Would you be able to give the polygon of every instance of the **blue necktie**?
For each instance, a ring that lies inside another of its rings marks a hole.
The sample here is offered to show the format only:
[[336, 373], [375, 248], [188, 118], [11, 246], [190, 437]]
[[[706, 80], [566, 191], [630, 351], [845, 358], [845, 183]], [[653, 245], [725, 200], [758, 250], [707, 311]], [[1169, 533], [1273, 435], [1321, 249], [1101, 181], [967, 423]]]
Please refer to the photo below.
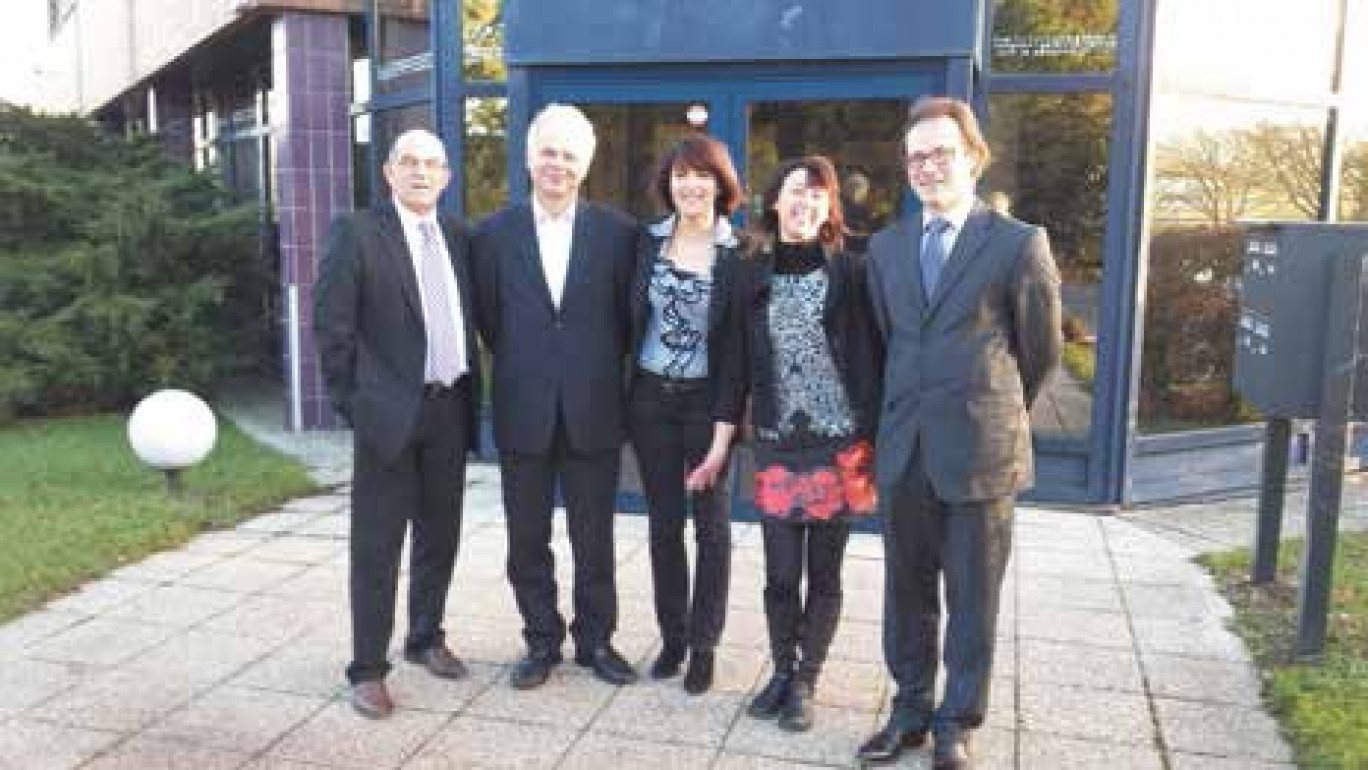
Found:
[[937, 217], [926, 222], [925, 233], [920, 256], [922, 281], [925, 297], [929, 300], [933, 295], [947, 258], [944, 240], [945, 233], [950, 230], [951, 224], [943, 218]]

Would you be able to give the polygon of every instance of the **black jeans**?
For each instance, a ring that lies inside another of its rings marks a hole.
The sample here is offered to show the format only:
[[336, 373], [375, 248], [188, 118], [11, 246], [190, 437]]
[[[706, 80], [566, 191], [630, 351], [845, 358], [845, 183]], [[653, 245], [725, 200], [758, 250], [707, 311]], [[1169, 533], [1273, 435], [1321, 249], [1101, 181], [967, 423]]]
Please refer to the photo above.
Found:
[[[838, 625], [842, 602], [841, 567], [851, 527], [844, 523], [803, 524], [761, 521], [766, 566], [765, 610], [775, 671], [796, 668], [797, 677], [813, 684], [819, 674]], [[805, 599], [801, 587], [806, 561], [807, 589]]]
[[350, 590], [354, 656], [346, 672], [351, 683], [383, 678], [391, 669], [386, 656], [393, 628], [399, 566], [406, 530], [410, 533], [409, 627], [404, 649], [416, 653], [444, 642], [442, 622], [460, 537], [462, 504], [469, 432], [475, 427], [468, 425], [469, 378], [462, 378], [452, 390], [424, 400], [413, 436], [394, 462], [385, 464], [363, 440], [355, 442], [350, 529]]
[[[731, 538], [725, 470], [710, 489], [690, 494], [685, 488], [685, 477], [706, 455], [712, 439], [713, 427], [706, 381], [667, 380], [648, 373], [639, 373], [632, 390], [629, 427], [648, 508], [651, 558], [656, 616], [665, 645], [712, 650], [718, 643], [725, 623], [730, 572]], [[691, 512], [698, 555], [690, 605], [689, 563], [684, 540], [684, 527]]]

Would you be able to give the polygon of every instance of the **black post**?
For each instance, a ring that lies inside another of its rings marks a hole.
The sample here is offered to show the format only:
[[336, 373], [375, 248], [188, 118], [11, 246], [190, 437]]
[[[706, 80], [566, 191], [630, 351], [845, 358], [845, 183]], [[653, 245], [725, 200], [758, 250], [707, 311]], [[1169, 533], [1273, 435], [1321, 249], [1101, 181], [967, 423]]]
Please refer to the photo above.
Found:
[[1324, 340], [1325, 352], [1320, 409], [1317, 423], [1309, 493], [1305, 550], [1301, 570], [1295, 655], [1300, 660], [1317, 660], [1324, 652], [1344, 470], [1344, 463], [1362, 320], [1365, 280], [1368, 276], [1368, 254], [1337, 259], [1332, 266], [1330, 297]]
[[168, 492], [172, 497], [178, 497], [183, 493], [182, 470], [178, 468], [164, 469]]
[[1289, 446], [1291, 434], [1291, 422], [1289, 418], [1276, 417], [1268, 419], [1265, 429], [1258, 511], [1251, 582], [1255, 584], [1266, 584], [1272, 582], [1276, 577], [1289, 459]]

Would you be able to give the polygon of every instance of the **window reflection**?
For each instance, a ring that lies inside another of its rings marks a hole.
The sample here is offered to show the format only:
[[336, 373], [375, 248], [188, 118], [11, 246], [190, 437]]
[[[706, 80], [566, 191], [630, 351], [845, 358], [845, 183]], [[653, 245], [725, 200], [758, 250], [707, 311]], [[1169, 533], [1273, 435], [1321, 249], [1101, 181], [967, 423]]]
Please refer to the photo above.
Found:
[[507, 77], [503, 58], [503, 35], [502, 0], [461, 0], [462, 15], [463, 73], [468, 80], [503, 80]]
[[465, 119], [465, 153], [463, 182], [465, 186], [465, 217], [474, 220], [491, 214], [504, 204], [507, 198], [507, 98], [471, 98], [466, 100]]
[[899, 131], [906, 117], [906, 103], [901, 100], [865, 100], [756, 102], [750, 106], [747, 160], [745, 178], [751, 197], [749, 215], [755, 216], [763, 189], [774, 169], [786, 159], [811, 154], [826, 155], [835, 165], [841, 182], [842, 202], [851, 234], [846, 243], [851, 250], [864, 251], [869, 235], [898, 214], [905, 184], [897, 147]]
[[378, 54], [375, 75], [376, 89], [379, 94], [393, 93], [413, 88], [427, 87], [430, 82], [433, 58], [429, 28], [430, 8], [428, 0], [379, 0], [376, 9], [378, 24]]
[[1155, 61], [1156, 84], [1161, 91], [1186, 90], [1217, 94], [1234, 94], [1267, 98], [1279, 96], [1300, 99], [1330, 91], [1340, 0], [1307, 0], [1292, 5], [1282, 0], [1158, 0], [1156, 12]]
[[1340, 221], [1368, 222], [1368, 108], [1357, 112], [1347, 112], [1342, 115], [1340, 127], [1344, 144], [1339, 193], [1338, 214]]
[[1076, 2], [1069, 0], [996, 0], [994, 4], [992, 50], [992, 68], [998, 72], [1105, 72], [1114, 68], [1116, 56], [1117, 0], [1098, 0], [1091, 2]]
[[1319, 110], [1187, 96], [1160, 95], [1153, 107], [1154, 179], [1150, 186], [1151, 218], [1139, 407], [1141, 431], [1150, 433], [1220, 426], [1259, 419], [1257, 413], [1231, 387], [1234, 331], [1241, 263], [1241, 221], [1255, 219], [1308, 220], [1317, 217], [1326, 112]]
[[686, 121], [687, 103], [638, 103], [634, 104], [601, 104], [579, 105], [594, 125], [598, 140], [594, 159], [583, 184], [584, 194], [588, 199], [612, 205], [641, 219], [651, 218], [661, 213], [649, 193], [656, 161], [679, 136], [696, 131]]
[[1074, 94], [1066, 95], [999, 95], [990, 97], [988, 138], [995, 157], [980, 187], [986, 202], [1023, 220], [1046, 227], [1061, 275], [1065, 341], [1064, 365], [1032, 411], [1034, 429], [1040, 433], [1079, 437], [1088, 435], [1091, 420], [1096, 359], [1099, 295], [1102, 280], [1108, 179], [1108, 158], [1113, 109], [1111, 97], [1105, 94]]

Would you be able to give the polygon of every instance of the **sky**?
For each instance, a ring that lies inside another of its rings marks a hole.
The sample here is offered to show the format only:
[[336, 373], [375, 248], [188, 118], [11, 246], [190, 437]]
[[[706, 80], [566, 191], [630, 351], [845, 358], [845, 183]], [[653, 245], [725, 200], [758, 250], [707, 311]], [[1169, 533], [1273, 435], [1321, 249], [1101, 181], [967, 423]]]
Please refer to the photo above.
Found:
[[34, 70], [40, 55], [47, 41], [47, 4], [45, 0], [3, 0], [4, 17], [0, 27], [0, 100], [29, 104], [37, 98]]

